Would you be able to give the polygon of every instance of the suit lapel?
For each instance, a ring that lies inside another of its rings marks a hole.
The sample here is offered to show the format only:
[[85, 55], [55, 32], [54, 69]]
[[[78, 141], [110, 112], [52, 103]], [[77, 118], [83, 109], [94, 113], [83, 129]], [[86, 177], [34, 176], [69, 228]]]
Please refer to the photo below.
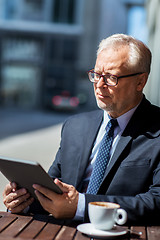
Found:
[[148, 109], [150, 104], [144, 97], [141, 103], [137, 109], [136, 110], [128, 124], [125, 129], [118, 143], [114, 153], [108, 167], [107, 168], [104, 175], [102, 183], [103, 185], [103, 182], [106, 178], [111, 170], [114, 166], [118, 159], [120, 159], [121, 154], [123, 153], [130, 142], [134, 138], [142, 132], [143, 132], [145, 128], [144, 126], [145, 126], [144, 122], [146, 121], [147, 111], [149, 111], [144, 109]]
[[85, 123], [89, 126], [86, 129], [88, 130], [85, 136], [87, 138], [84, 144], [86, 145], [80, 149], [82, 149], [82, 151], [80, 155], [82, 156], [79, 162], [78, 163], [77, 179], [76, 186], [77, 186], [82, 182], [83, 176], [85, 172], [87, 165], [88, 167], [88, 162], [93, 146], [95, 140], [101, 124], [103, 119], [103, 111], [98, 111], [100, 110], [96, 111], [95, 112], [94, 116], [93, 116], [89, 118], [87, 123]]

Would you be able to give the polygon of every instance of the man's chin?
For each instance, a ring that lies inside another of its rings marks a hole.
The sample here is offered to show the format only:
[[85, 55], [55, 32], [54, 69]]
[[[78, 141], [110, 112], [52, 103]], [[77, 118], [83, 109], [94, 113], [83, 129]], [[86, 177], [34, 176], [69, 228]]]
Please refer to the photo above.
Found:
[[105, 103], [98, 101], [97, 100], [97, 104], [100, 109], [107, 111], [111, 111], [111, 107], [110, 106], [105, 104]]

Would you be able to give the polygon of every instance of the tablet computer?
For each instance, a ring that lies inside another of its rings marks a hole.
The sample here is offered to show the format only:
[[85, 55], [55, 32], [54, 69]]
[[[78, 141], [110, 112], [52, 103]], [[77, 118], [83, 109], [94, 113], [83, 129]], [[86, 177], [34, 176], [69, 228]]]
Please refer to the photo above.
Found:
[[37, 198], [34, 192], [34, 188], [31, 186], [34, 184], [38, 184], [43, 186], [57, 193], [62, 194], [62, 192], [60, 188], [55, 184], [53, 180], [38, 162], [24, 160], [1, 157], [0, 155], [0, 170], [5, 177], [11, 182], [15, 182], [17, 184], [18, 188], [26, 188], [31, 195], [35, 198]]

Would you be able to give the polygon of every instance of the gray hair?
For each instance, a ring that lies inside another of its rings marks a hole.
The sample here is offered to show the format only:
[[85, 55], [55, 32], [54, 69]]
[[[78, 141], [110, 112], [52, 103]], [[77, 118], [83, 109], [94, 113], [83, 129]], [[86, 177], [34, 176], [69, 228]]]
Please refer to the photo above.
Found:
[[128, 47], [129, 50], [128, 55], [129, 53], [128, 61], [125, 65], [129, 68], [133, 68], [133, 70], [141, 72], [146, 72], [149, 74], [150, 72], [152, 55], [151, 52], [147, 46], [141, 41], [131, 36], [123, 34], [115, 34], [103, 40], [102, 40], [99, 45], [97, 52], [97, 56], [102, 50], [104, 50], [111, 47], [116, 50], [117, 49], [125, 46]]

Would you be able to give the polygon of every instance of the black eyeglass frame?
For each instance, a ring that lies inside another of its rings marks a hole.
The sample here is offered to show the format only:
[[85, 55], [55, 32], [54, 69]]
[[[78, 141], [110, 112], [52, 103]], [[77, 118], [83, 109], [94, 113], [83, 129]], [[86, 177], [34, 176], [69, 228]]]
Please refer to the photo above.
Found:
[[[138, 75], [142, 74], [145, 72], [140, 72], [127, 75], [119, 76], [111, 74], [107, 73], [109, 74], [103, 74], [105, 75], [101, 74], [100, 74], [94, 71], [94, 69], [87, 71], [88, 75], [90, 81], [94, 83], [98, 83], [98, 80], [97, 82], [92, 80], [91, 79], [89, 74], [92, 73], [94, 73], [100, 76], [100, 79], [102, 76], [104, 80], [106, 85], [111, 86], [116, 86], [118, 84], [118, 80], [121, 78], [125, 78]], [[114, 85], [112, 84], [107, 83], [106, 75], [107, 76], [109, 77], [112, 76], [116, 78], [116, 83]]]

